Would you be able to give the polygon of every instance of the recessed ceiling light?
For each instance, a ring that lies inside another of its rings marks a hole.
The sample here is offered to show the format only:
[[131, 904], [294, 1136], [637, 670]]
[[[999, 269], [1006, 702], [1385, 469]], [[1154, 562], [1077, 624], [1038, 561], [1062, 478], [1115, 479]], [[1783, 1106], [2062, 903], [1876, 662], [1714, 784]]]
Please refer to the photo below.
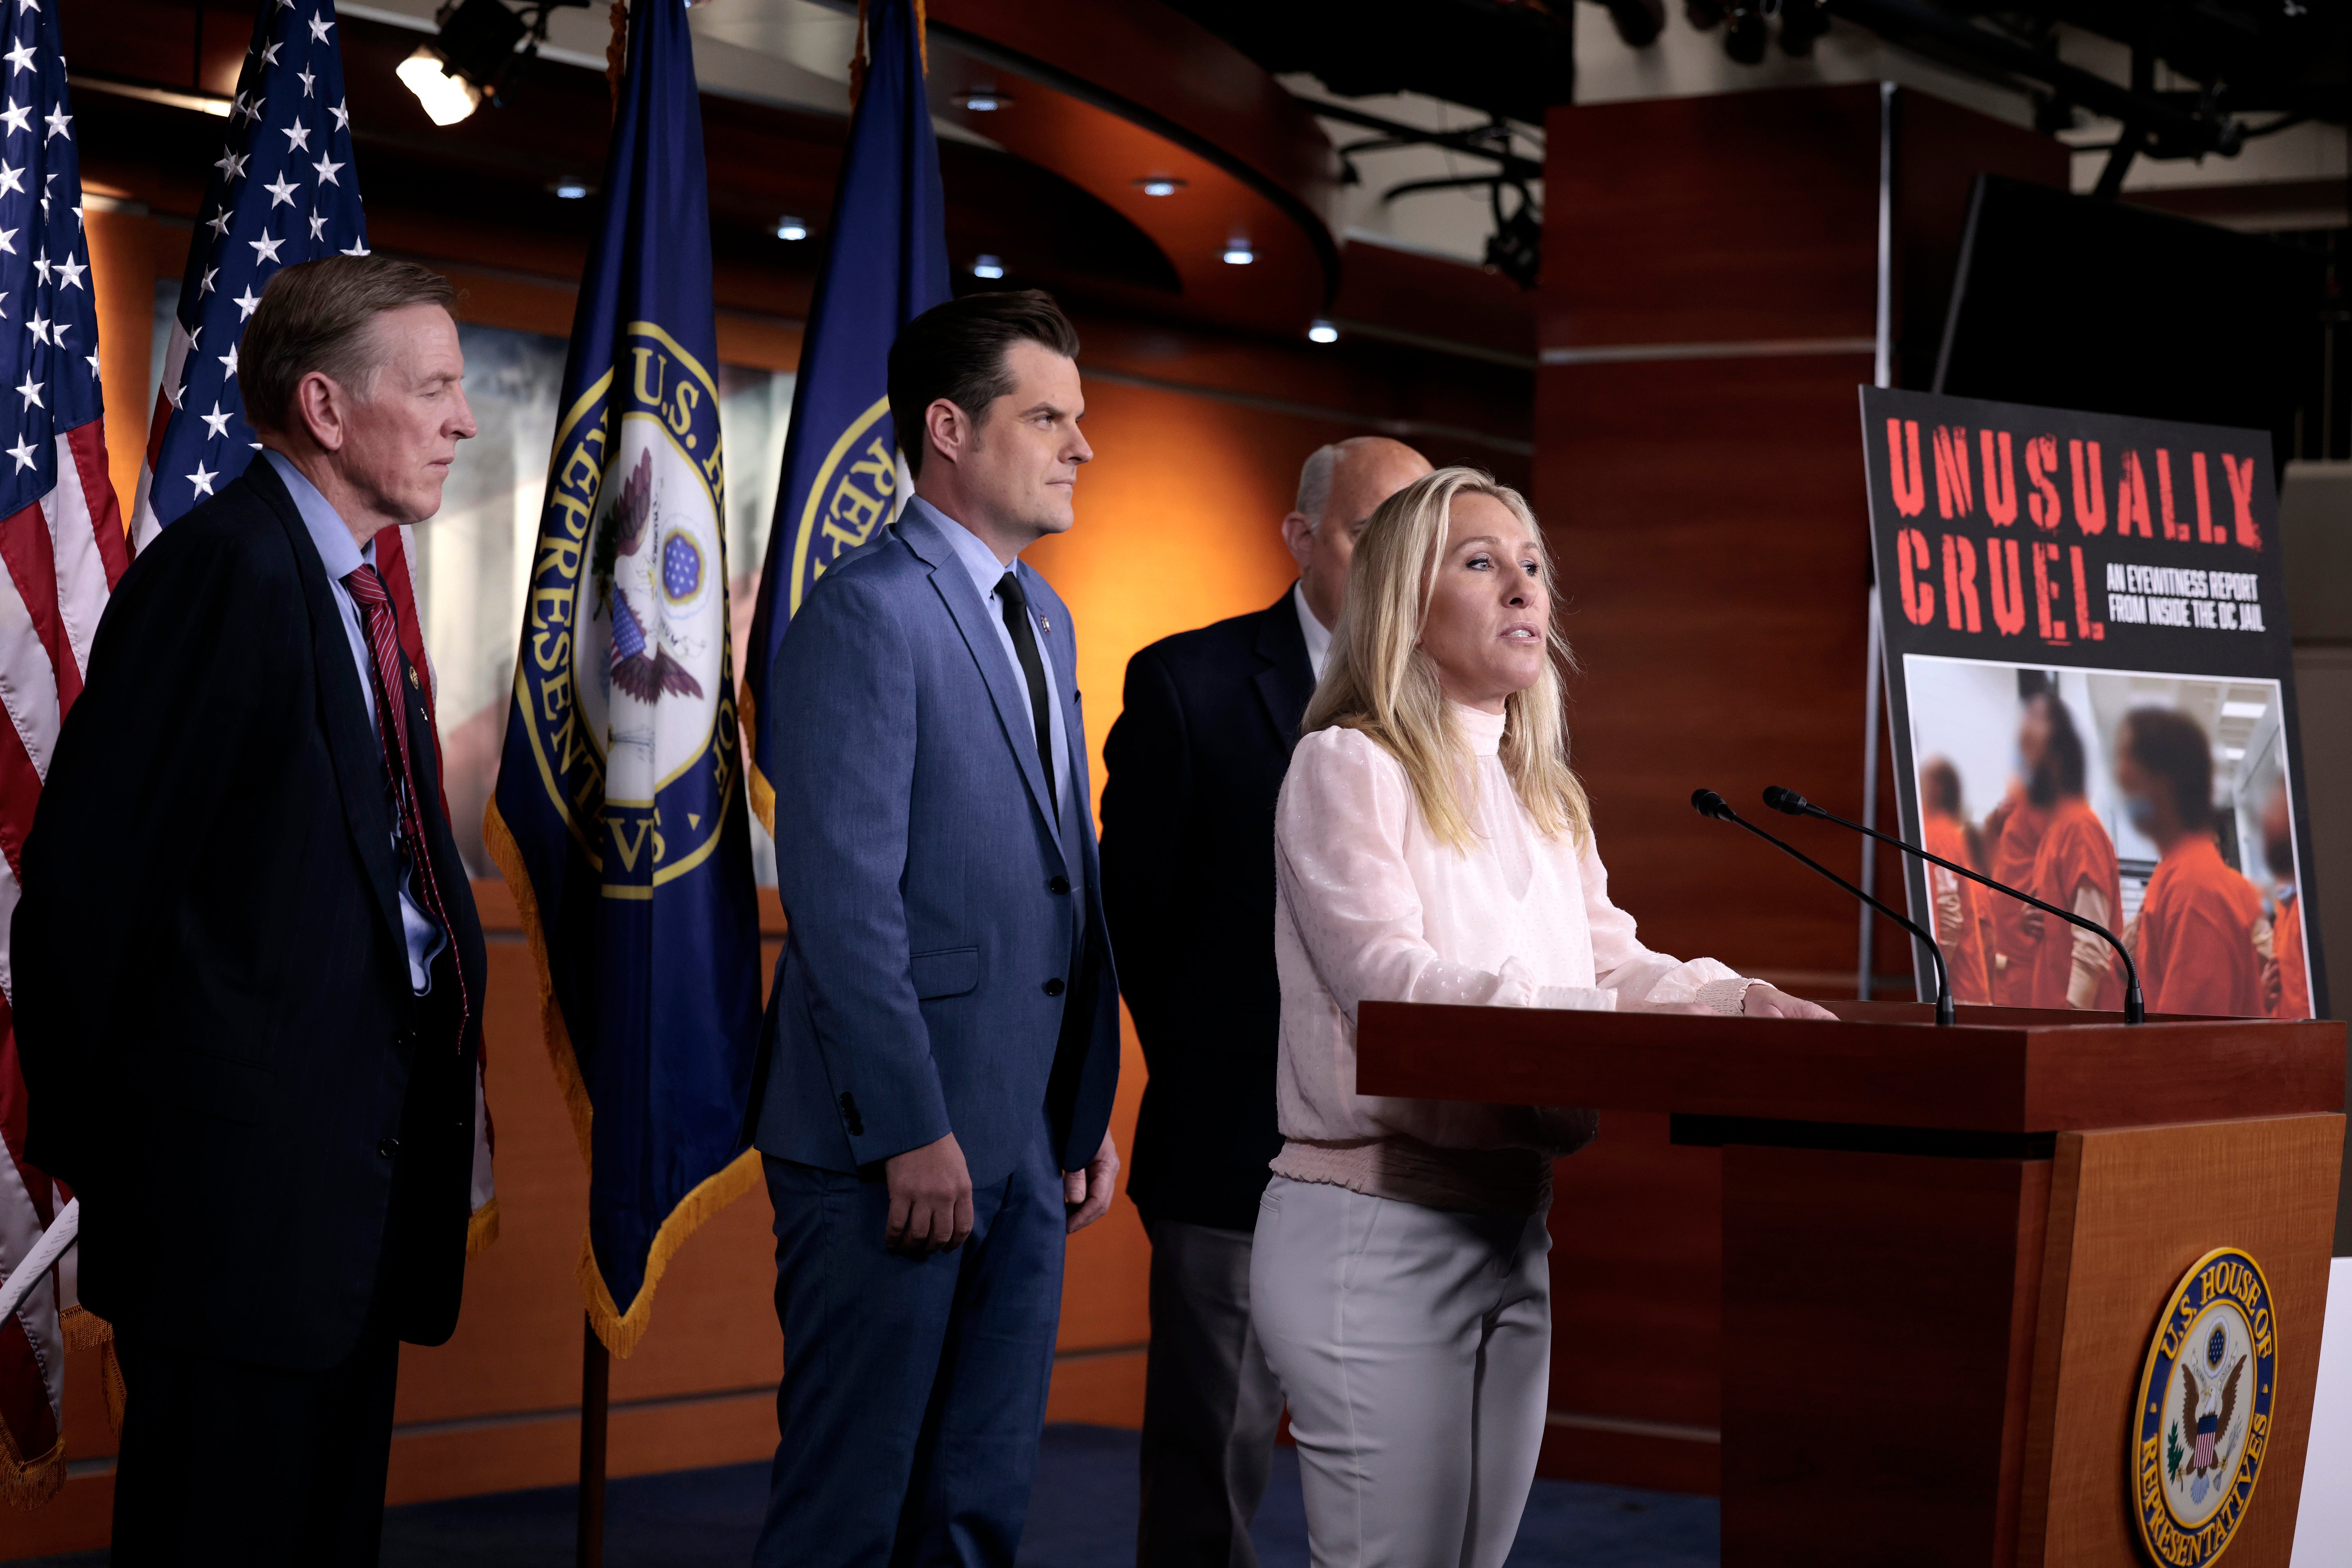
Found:
[[1318, 343], [1330, 343], [1338, 341], [1339, 334], [1335, 325], [1328, 320], [1318, 319], [1311, 323], [1307, 332], [1308, 341]]
[[775, 237], [788, 241], [799, 241], [807, 237], [808, 231], [802, 219], [788, 216], [779, 219], [774, 229]]
[[1168, 196], [1185, 187], [1187, 182], [1181, 179], [1164, 176], [1151, 176], [1138, 179], [1135, 183], [1144, 195], [1154, 197], [1163, 197]]
[[589, 187], [584, 184], [576, 180], [561, 182], [552, 186], [552, 194], [558, 197], [568, 201], [584, 199], [589, 194]]
[[971, 272], [976, 277], [988, 279], [996, 279], [1004, 277], [1004, 268], [1000, 258], [992, 255], [981, 255], [975, 258], [971, 266]]
[[1255, 255], [1247, 241], [1231, 241], [1223, 253], [1222, 258], [1226, 264], [1239, 266], [1248, 265], [1254, 262]]
[[2260, 701], [2227, 700], [2221, 704], [2221, 713], [2223, 718], [2259, 718], [2267, 711], [2268, 703]]
[[981, 88], [956, 95], [950, 100], [955, 105], [971, 112], [992, 112], [1010, 106], [1013, 100], [1010, 96], [992, 89]]

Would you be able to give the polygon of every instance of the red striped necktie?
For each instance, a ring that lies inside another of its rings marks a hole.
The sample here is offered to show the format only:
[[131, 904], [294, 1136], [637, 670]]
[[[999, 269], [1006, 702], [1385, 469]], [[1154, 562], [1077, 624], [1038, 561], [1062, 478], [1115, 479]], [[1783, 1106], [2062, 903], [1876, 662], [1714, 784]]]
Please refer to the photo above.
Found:
[[439, 895], [423, 825], [411, 754], [405, 701], [398, 697], [404, 664], [398, 639], [395, 610], [375, 566], [364, 563], [341, 580], [360, 610], [373, 664], [373, 699], [385, 768], [397, 805], [400, 833], [427, 914], [439, 927], [449, 950], [452, 972], [457, 975], [460, 1010], [458, 1046], [462, 1049], [471, 1007], [455, 943], [455, 932]]

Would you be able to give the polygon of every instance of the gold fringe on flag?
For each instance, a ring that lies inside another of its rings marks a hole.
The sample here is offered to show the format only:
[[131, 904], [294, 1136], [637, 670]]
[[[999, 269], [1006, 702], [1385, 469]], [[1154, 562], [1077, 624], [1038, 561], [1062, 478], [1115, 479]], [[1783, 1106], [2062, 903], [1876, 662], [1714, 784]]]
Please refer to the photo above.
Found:
[[96, 1349], [111, 1342], [112, 1331], [110, 1323], [78, 1304], [66, 1309], [60, 1315], [61, 1334], [68, 1351], [84, 1351]]
[[31, 1510], [54, 1500], [63, 1490], [67, 1475], [62, 1431], [47, 1451], [27, 1462], [16, 1450], [15, 1440], [5, 1422], [0, 1422], [0, 1500], [19, 1510]]
[[613, 117], [616, 121], [626, 56], [627, 14], [625, 0], [612, 0], [609, 11], [611, 32], [606, 53], [608, 87]]
[[[614, 1356], [626, 1360], [649, 1327], [654, 1291], [671, 1258], [710, 1215], [761, 1184], [761, 1160], [757, 1149], [749, 1149], [691, 1190], [662, 1222], [650, 1245], [641, 1287], [625, 1311], [615, 1305], [596, 1265], [591, 1240], [583, 1231], [578, 1272], [586, 1314], [599, 1338]], [[593, 1172], [593, 1108], [552, 984], [541, 919], [528, 870], [492, 796], [485, 810], [484, 840], [513, 894], [539, 979], [542, 1036], [579, 1143], [583, 1167]]]
[[498, 1200], [494, 1195], [489, 1202], [470, 1216], [467, 1249], [467, 1260], [469, 1264], [497, 1240], [499, 1233], [499, 1213]]

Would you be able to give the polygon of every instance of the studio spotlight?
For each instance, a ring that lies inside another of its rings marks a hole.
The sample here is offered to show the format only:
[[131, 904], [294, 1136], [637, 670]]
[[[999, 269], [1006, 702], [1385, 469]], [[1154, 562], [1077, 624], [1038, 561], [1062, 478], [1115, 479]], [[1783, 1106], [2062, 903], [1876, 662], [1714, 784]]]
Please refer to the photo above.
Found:
[[1780, 42], [1785, 54], [1800, 58], [1811, 56], [1815, 40], [1828, 33], [1830, 23], [1825, 0], [1782, 0]]
[[1726, 9], [1725, 53], [1736, 63], [1752, 65], [1760, 63], [1766, 55], [1769, 41], [1769, 31], [1763, 6], [1758, 0], [1734, 0]]
[[436, 14], [437, 36], [397, 66], [396, 72], [436, 125], [450, 125], [469, 117], [485, 100], [497, 105], [518, 58], [531, 58], [547, 37], [550, 13], [562, 5], [585, 5], [588, 0], [536, 0], [516, 12], [499, 0], [449, 0]]
[[1337, 342], [1339, 334], [1335, 325], [1328, 320], [1318, 319], [1311, 322], [1307, 334], [1309, 341], [1320, 344]]
[[1252, 264], [1255, 259], [1255, 253], [1248, 241], [1241, 239], [1230, 240], [1222, 255], [1222, 258], [1227, 265], [1244, 266]]
[[983, 254], [975, 258], [971, 269], [973, 276], [985, 279], [999, 279], [1003, 278], [1005, 270], [1001, 258], [995, 256]]
[[785, 241], [799, 241], [807, 238], [808, 230], [802, 219], [788, 216], [779, 219], [774, 228], [775, 237]]
[[431, 45], [419, 47], [395, 68], [397, 77], [415, 96], [433, 124], [444, 127], [465, 120], [478, 109], [483, 95], [479, 88], [461, 77], [446, 72], [443, 61]]

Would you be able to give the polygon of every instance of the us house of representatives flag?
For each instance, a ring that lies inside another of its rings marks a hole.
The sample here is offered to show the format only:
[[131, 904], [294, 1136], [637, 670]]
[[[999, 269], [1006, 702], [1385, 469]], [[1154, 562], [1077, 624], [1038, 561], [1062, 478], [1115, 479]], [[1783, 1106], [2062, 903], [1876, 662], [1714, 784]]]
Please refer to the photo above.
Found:
[[[163, 361], [131, 529], [134, 550], [245, 470], [260, 448], [244, 413], [238, 357], [241, 336], [272, 276], [288, 265], [328, 257], [369, 255], [332, 0], [269, 0], [258, 10], [217, 156], [212, 161]], [[401, 647], [423, 678], [425, 707], [437, 724], [437, 679], [425, 648], [418, 608], [414, 529], [405, 525], [376, 535], [377, 563], [394, 606]], [[477, 1255], [497, 1237], [498, 1215], [492, 1164], [494, 1132], [478, 1072], [468, 1255]]]
[[907, 321], [951, 298], [938, 153], [924, 89], [925, 62], [920, 8], [911, 0], [876, 0], [868, 13], [866, 68], [852, 74], [859, 88], [796, 381], [782, 471], [746, 658], [742, 710], [751, 749], [750, 783], [753, 809], [772, 833], [775, 831], [768, 747], [758, 721], [772, 663], [790, 618], [830, 563], [892, 521], [901, 501], [898, 440], [886, 396], [888, 348]]
[[529, 579], [512, 705], [485, 836], [514, 893], [541, 976], [543, 1032], [590, 1171], [590, 1207], [578, 1274], [591, 1323], [614, 1354], [628, 1356], [648, 1327], [653, 1292], [669, 1258], [705, 1218], [761, 1180], [744, 1127], [760, 1015], [758, 926], [732, 687], [706, 170], [696, 80], [683, 0], [636, 0], [602, 194], [599, 232], [579, 294], [543, 509]]

